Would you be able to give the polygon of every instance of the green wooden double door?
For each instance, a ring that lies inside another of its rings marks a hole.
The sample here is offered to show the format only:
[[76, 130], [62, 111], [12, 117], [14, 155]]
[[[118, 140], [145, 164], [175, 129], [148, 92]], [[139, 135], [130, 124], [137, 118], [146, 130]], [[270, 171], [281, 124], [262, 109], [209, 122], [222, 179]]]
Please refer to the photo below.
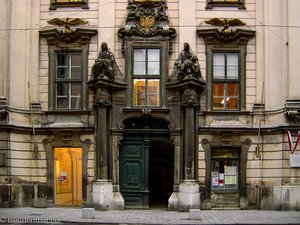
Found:
[[120, 156], [120, 189], [123, 196], [125, 200], [125, 204], [126, 208], [149, 208], [149, 201], [148, 178], [148, 169], [150, 141], [148, 137], [141, 137], [139, 138], [129, 138], [125, 139], [121, 147]]
[[174, 162], [173, 147], [168, 138], [149, 137], [149, 135], [141, 135], [138, 137], [134, 137], [124, 138], [124, 140], [120, 150], [120, 156], [119, 160], [120, 164], [119, 168], [120, 182], [120, 190], [125, 200], [125, 204], [126, 208], [149, 208], [149, 203], [152, 206], [158, 202], [167, 206], [167, 198], [171, 195], [173, 187], [174, 167]]

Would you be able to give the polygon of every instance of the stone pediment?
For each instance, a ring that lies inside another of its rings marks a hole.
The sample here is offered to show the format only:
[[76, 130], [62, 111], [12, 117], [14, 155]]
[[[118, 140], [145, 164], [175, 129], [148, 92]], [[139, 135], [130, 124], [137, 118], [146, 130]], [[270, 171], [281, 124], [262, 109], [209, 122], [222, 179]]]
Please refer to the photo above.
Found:
[[168, 17], [166, 12], [167, 6], [165, 0], [131, 0], [127, 6], [128, 12], [125, 25], [118, 30], [118, 35], [122, 40], [122, 49], [123, 53], [125, 50], [124, 46], [125, 38], [134, 36], [141, 37], [156, 37], [158, 36], [169, 37], [169, 51], [171, 54], [172, 50], [173, 40], [176, 36], [176, 30], [170, 26]]

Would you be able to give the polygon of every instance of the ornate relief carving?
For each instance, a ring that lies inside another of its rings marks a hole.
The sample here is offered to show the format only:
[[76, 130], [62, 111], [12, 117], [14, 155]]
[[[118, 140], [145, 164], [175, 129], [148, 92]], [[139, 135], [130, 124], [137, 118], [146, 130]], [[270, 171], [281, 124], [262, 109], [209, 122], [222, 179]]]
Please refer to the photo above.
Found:
[[247, 25], [239, 19], [238, 18], [232, 19], [225, 19], [213, 18], [204, 22], [206, 23], [215, 26], [219, 26], [224, 28], [220, 32], [226, 35], [227, 35], [234, 32], [232, 29], [229, 29], [230, 26], [242, 26]]
[[290, 120], [293, 124], [297, 124], [300, 120], [300, 100], [287, 100], [285, 106], [285, 114], [288, 120]]
[[110, 107], [112, 105], [111, 100], [109, 100], [101, 98], [97, 98], [96, 100], [95, 98], [94, 105], [93, 103], [94, 107]]
[[203, 139], [201, 142], [202, 147], [204, 148], [209, 145], [210, 145], [210, 143], [207, 139]]
[[234, 30], [235, 29], [228, 29], [231, 27], [239, 27], [247, 25], [242, 21], [241, 20], [236, 18], [232, 19], [224, 19], [214, 18], [212, 19], [204, 22], [206, 23], [215, 26], [219, 27], [223, 27], [221, 30], [217, 29], [198, 29], [197, 32], [198, 35], [203, 37], [205, 42], [208, 44], [212, 44], [216, 41], [223, 43], [229, 43], [233, 42], [238, 41], [242, 44], [245, 45], [249, 39], [250, 38], [254, 36], [255, 32], [256, 31], [242, 29], [238, 28]]
[[89, 149], [92, 143], [91, 139], [87, 138], [83, 140], [82, 139], [81, 135], [80, 138], [80, 142], [88, 148], [86, 149]]
[[249, 148], [252, 143], [251, 139], [247, 138], [246, 139], [242, 141], [242, 144], [246, 146], [249, 146]]
[[50, 23], [48, 24], [59, 26], [63, 26], [64, 28], [63, 30], [53, 29], [40, 31], [41, 36], [46, 38], [48, 43], [48, 44], [52, 45], [61, 42], [65, 43], [69, 43], [74, 42], [79, 40], [82, 44], [85, 44], [89, 42], [92, 36], [97, 34], [97, 30], [86, 29], [78, 28], [75, 30], [71, 29], [71, 26], [78, 26], [87, 24], [87, 21], [84, 20], [79, 18], [55, 18], [46, 22]]
[[118, 32], [118, 36], [122, 39], [122, 51], [125, 52], [124, 46], [125, 38], [129, 36], [153, 37], [159, 35], [164, 36], [168, 36], [170, 41], [169, 46], [169, 51], [172, 52], [173, 39], [176, 37], [176, 30], [170, 27], [168, 17], [166, 13], [167, 6], [165, 0], [144, 0], [136, 1], [130, 0], [127, 9], [128, 9], [128, 13], [125, 26], [120, 28]]
[[168, 127], [170, 130], [174, 130], [176, 128], [175, 125], [176, 124], [175, 122], [176, 120], [174, 115], [172, 115], [168, 109], [151, 109], [149, 113], [149, 109], [147, 113], [149, 114], [144, 114], [146, 113], [145, 109], [124, 109], [124, 113], [125, 112], [120, 119], [117, 126], [120, 129], [124, 129], [125, 127], [124, 121], [131, 118], [136, 118], [147, 117], [155, 119], [159, 119], [165, 121], [166, 121], [169, 123]]
[[55, 18], [46, 22], [52, 25], [60, 26], [64, 26], [66, 28], [60, 32], [64, 34], [69, 34], [74, 32], [75, 31], [71, 29], [71, 26], [77, 26], [87, 24], [88, 22], [82, 19], [78, 18], [65, 18], [61, 19], [59, 18]]

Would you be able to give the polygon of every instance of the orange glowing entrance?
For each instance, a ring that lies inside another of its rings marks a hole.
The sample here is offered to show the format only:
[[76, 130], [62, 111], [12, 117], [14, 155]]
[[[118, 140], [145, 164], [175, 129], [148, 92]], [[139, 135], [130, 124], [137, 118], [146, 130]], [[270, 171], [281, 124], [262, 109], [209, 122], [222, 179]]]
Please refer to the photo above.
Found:
[[55, 201], [55, 206], [73, 206], [80, 207], [82, 203], [82, 148], [54, 148], [54, 175], [55, 183], [54, 181]]

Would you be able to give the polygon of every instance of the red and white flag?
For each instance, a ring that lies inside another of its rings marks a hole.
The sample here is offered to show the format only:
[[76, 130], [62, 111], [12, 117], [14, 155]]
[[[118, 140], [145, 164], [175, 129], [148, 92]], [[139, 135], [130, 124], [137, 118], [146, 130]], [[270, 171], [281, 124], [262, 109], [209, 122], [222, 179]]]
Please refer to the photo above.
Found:
[[289, 147], [292, 154], [293, 154], [297, 147], [298, 143], [300, 139], [300, 131], [298, 131], [296, 140], [295, 145], [293, 139], [294, 139], [290, 131], [288, 130], [286, 130], [286, 131], [288, 138]]

